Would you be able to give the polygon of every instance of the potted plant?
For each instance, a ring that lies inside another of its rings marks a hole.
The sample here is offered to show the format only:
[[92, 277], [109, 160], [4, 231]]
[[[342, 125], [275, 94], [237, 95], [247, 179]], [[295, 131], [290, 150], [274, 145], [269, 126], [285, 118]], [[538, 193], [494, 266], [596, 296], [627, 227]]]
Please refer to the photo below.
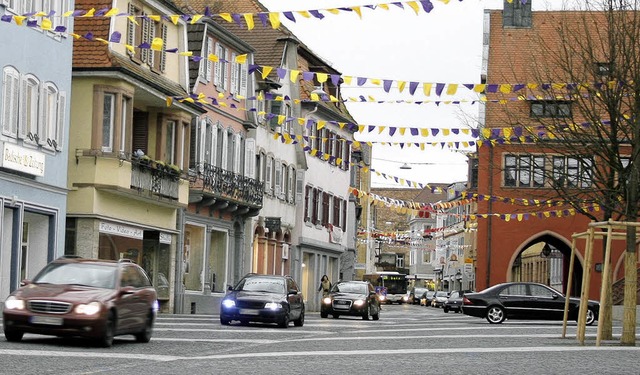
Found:
[[165, 169], [171, 178], [176, 181], [179, 179], [182, 172], [180, 168], [177, 165], [173, 164], [169, 164], [165, 166]]

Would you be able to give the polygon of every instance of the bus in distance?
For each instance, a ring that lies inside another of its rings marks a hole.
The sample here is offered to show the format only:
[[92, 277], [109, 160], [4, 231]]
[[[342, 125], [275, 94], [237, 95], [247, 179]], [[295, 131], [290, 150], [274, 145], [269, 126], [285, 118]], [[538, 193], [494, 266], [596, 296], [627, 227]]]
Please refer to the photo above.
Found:
[[380, 295], [381, 301], [388, 303], [402, 303], [408, 301], [406, 275], [395, 271], [381, 271], [370, 274], [365, 274], [363, 277], [363, 281], [369, 281], [374, 287], [379, 295]]

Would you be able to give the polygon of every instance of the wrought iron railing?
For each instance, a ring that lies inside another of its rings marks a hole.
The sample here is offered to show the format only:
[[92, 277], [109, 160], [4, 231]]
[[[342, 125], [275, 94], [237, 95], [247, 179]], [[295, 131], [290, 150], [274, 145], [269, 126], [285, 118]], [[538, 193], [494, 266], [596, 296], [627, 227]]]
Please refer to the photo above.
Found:
[[262, 207], [264, 191], [264, 184], [258, 180], [240, 175], [225, 169], [205, 163], [203, 166], [203, 172], [197, 176], [202, 180], [203, 188], [210, 191], [215, 195], [232, 200], [238, 203], [250, 205], [256, 207]]
[[132, 160], [131, 188], [136, 189], [142, 193], [155, 194], [164, 197], [177, 200], [179, 197], [179, 185], [180, 177], [178, 173], [159, 168], [136, 160]]

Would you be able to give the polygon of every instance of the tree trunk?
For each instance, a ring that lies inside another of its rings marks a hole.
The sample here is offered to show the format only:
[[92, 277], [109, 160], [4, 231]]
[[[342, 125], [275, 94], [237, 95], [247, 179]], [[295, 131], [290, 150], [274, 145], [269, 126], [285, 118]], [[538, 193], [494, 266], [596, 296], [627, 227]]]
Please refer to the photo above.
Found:
[[[636, 341], [636, 322], [637, 288], [637, 254], [635, 251], [631, 252], [626, 250], [624, 263], [625, 267], [624, 300], [623, 329], [620, 344], [634, 346]], [[635, 232], [635, 227], [628, 228]], [[632, 242], [634, 246], [636, 242]]]

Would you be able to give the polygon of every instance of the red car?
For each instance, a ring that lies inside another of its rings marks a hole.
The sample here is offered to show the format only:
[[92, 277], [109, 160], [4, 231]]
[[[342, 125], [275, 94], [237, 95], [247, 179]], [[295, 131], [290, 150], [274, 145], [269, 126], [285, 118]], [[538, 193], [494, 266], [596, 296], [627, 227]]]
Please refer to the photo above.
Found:
[[111, 347], [115, 335], [133, 334], [138, 342], [149, 342], [152, 335], [154, 321], [158, 310], [157, 294], [144, 270], [129, 260], [114, 261], [86, 259], [66, 256], [53, 261], [43, 268], [32, 281], [23, 281], [22, 286], [10, 294], [4, 303], [3, 316], [4, 335], [8, 341], [20, 341], [25, 333], [61, 336], [75, 336], [93, 339], [102, 346]]

